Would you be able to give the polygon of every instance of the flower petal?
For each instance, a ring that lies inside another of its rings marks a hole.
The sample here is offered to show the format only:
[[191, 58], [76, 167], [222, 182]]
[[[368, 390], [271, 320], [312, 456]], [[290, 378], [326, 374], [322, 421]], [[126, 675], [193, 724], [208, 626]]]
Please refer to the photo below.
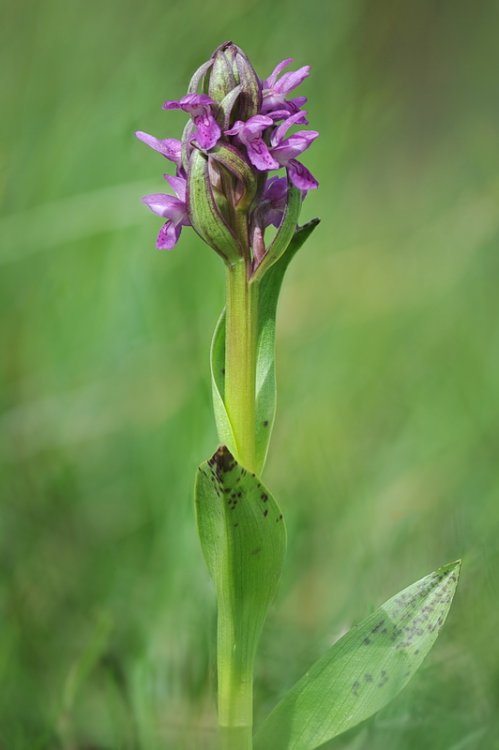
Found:
[[177, 242], [181, 232], [181, 225], [175, 224], [172, 220], [168, 220], [161, 228], [156, 241], [156, 247], [161, 250], [166, 249], [170, 250], [174, 248]]
[[186, 212], [185, 204], [177, 198], [173, 196], [165, 194], [158, 193], [145, 196], [142, 199], [144, 203], [148, 206], [153, 213], [166, 218], [167, 217], [176, 221], [181, 221]]
[[[267, 107], [265, 101], [264, 102], [265, 114], [270, 117], [275, 121], [284, 120], [289, 117], [298, 113], [300, 109], [291, 101], [287, 101], [274, 103], [271, 107]], [[303, 114], [303, 120], [300, 120], [300, 124], [308, 124], [308, 120], [306, 119], [305, 112]], [[302, 97], [300, 98], [306, 101], [306, 97]]]
[[174, 191], [177, 197], [181, 202], [185, 203], [186, 199], [186, 179], [182, 177], [165, 174], [164, 177]]
[[233, 136], [235, 135], [239, 135], [244, 126], [244, 122], [240, 121], [242, 120], [237, 120], [230, 129], [224, 131], [225, 135]]
[[293, 58], [287, 58], [280, 62], [274, 69], [271, 74], [267, 79], [263, 81], [263, 88], [273, 88], [278, 77], [282, 70], [286, 67], [292, 62], [293, 62]]
[[265, 113], [275, 122], [285, 119], [289, 117], [290, 113], [287, 109], [283, 108], [269, 111]]
[[296, 71], [292, 71], [284, 74], [273, 86], [274, 91], [281, 93], [287, 93], [291, 91], [301, 84], [305, 78], [310, 75], [310, 66], [306, 65]]
[[287, 165], [290, 159], [300, 155], [308, 148], [318, 135], [317, 131], [300, 131], [282, 142], [279, 146], [272, 148], [271, 152], [275, 159], [283, 166]]
[[280, 144], [289, 128], [297, 124], [304, 124], [308, 121], [306, 119], [307, 111], [300, 111], [286, 118], [283, 123], [276, 128], [272, 135], [271, 142], [272, 147]]
[[305, 96], [298, 96], [300, 97], [295, 97], [287, 101], [287, 104], [292, 105], [292, 107], [297, 107], [295, 108], [300, 109], [308, 100], [309, 99]]
[[241, 136], [246, 140], [250, 140], [255, 137], [259, 137], [264, 130], [274, 124], [272, 118], [264, 115], [255, 115], [247, 120], [244, 124], [244, 128]]
[[162, 107], [169, 110], [176, 109], [181, 109], [190, 114], [198, 114], [203, 109], [208, 108], [215, 103], [212, 98], [205, 94], [190, 93], [178, 100], [168, 100], [163, 103]]
[[258, 213], [258, 221], [262, 228], [264, 228], [272, 224], [277, 228], [280, 226], [286, 206], [288, 191], [288, 178], [275, 176], [267, 180], [263, 193]]
[[299, 162], [294, 159], [291, 159], [287, 166], [289, 176], [291, 181], [299, 190], [306, 191], [318, 188], [319, 184], [307, 168]]
[[205, 94], [190, 93], [183, 97], [180, 101], [181, 107], [187, 111], [190, 109], [197, 107], [208, 107], [211, 105], [216, 103], [211, 97]]
[[279, 168], [279, 164], [272, 156], [265, 142], [261, 139], [256, 138], [246, 143], [248, 157], [252, 164], [260, 171], [266, 171]]
[[269, 201], [275, 204], [285, 200], [287, 196], [288, 184], [286, 177], [282, 177], [272, 176], [266, 183], [261, 200]]
[[141, 131], [136, 131], [135, 136], [151, 148], [160, 153], [168, 159], [178, 165], [180, 164], [181, 156], [181, 141], [177, 139], [159, 139], [151, 135]]
[[221, 130], [218, 124], [209, 109], [205, 109], [200, 113], [193, 116], [193, 120], [196, 127], [195, 137], [200, 147], [205, 150], [208, 150], [214, 147], [218, 141], [221, 135]]
[[172, 110], [181, 109], [181, 106], [180, 101], [176, 100], [168, 100], [163, 103], [162, 108], [165, 109]]

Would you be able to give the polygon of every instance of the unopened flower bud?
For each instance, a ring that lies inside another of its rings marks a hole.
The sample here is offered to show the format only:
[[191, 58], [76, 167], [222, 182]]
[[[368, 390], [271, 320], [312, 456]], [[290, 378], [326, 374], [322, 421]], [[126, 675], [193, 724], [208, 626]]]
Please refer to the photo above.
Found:
[[207, 72], [208, 82], [208, 94], [216, 101], [221, 103], [236, 87], [240, 86], [239, 95], [234, 107], [232, 120], [241, 119], [245, 120], [254, 115], [259, 111], [262, 101], [261, 83], [254, 69], [245, 53], [236, 45], [231, 42], [227, 42], [219, 47], [213, 54], [213, 63]]

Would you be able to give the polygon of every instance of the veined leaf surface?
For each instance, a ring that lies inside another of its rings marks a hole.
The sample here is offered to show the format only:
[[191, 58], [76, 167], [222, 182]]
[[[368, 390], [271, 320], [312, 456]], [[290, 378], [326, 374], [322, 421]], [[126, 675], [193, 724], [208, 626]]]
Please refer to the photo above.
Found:
[[265, 721], [255, 738], [255, 750], [312, 750], [371, 716], [395, 698], [413, 676], [432, 647], [445, 620], [456, 589], [460, 565], [459, 561], [445, 566], [410, 586], [390, 599], [333, 645], [290, 690]]

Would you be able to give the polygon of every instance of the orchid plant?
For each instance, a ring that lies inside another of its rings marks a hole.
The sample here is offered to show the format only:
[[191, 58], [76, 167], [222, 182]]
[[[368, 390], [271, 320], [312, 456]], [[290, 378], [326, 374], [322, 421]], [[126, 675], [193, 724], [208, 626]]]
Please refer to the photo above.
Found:
[[320, 134], [312, 129], [291, 130], [308, 125], [305, 96], [294, 96], [295, 89], [310, 75], [309, 65], [284, 73], [293, 60], [285, 58], [266, 79], [260, 79], [245, 53], [232, 42], [223, 43], [194, 74], [185, 97], [163, 103], [165, 110], [180, 109], [189, 116], [181, 139], [160, 139], [139, 130], [137, 137], [174, 164], [175, 173], [164, 176], [175, 195], [160, 192], [143, 197], [146, 205], [165, 220], [156, 240], [157, 249], [173, 249], [184, 226], [191, 226], [206, 244], [220, 255], [226, 266], [226, 304], [214, 333], [211, 351], [211, 372], [214, 409], [220, 447], [198, 469], [195, 490], [197, 527], [208, 570], [215, 586], [218, 606], [217, 635], [218, 712], [221, 749], [230, 750], [312, 750], [371, 716], [394, 698], [408, 682], [430, 650], [446, 618], [458, 580], [460, 562], [448, 564], [395, 595], [336, 642], [285, 695], [253, 734], [253, 677], [255, 657], [262, 628], [277, 589], [285, 554], [286, 534], [282, 510], [261, 479], [276, 411], [275, 324], [278, 297], [288, 264], [319, 223], [317, 219], [298, 227], [299, 211], [308, 192], [318, 187], [318, 181], [298, 159]]

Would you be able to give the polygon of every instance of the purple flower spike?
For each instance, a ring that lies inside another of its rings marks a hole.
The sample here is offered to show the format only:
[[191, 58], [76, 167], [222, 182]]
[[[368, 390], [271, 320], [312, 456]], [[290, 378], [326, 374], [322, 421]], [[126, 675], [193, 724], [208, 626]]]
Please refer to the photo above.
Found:
[[262, 114], [268, 114], [275, 119], [281, 119], [286, 116], [294, 114], [306, 101], [306, 97], [297, 97], [290, 100], [286, 100], [285, 95], [289, 93], [300, 85], [306, 77], [310, 76], [310, 66], [304, 66], [296, 71], [288, 72], [279, 77], [283, 69], [287, 67], [292, 61], [292, 58], [287, 58], [278, 64], [270, 76], [262, 82], [263, 91], [262, 94], [263, 97], [261, 110]]
[[143, 201], [150, 209], [154, 213], [160, 216], [168, 219], [159, 232], [156, 244], [158, 249], [172, 249], [176, 244], [180, 235], [182, 226], [189, 226], [190, 222], [187, 211], [186, 201], [186, 180], [181, 177], [176, 177], [165, 175], [165, 177], [175, 192], [177, 197], [160, 193], [148, 195], [143, 197]]
[[160, 153], [179, 167], [181, 163], [181, 141], [176, 139], [160, 139], [141, 131], [136, 131], [135, 134], [137, 138], [156, 151]]
[[217, 103], [208, 95], [191, 93], [178, 100], [172, 100], [166, 101], [163, 105], [163, 109], [180, 109], [191, 115], [193, 121], [196, 127], [195, 136], [200, 147], [205, 150], [209, 150], [215, 146], [221, 135], [221, 130], [212, 113], [211, 107]]
[[[296, 89], [310, 73], [309, 65], [290, 71], [291, 57], [281, 61], [264, 81], [258, 76], [246, 54], [231, 41], [217, 47], [208, 61], [201, 64], [192, 78], [186, 96], [162, 103], [165, 110], [180, 110], [186, 114], [186, 122], [181, 139], [160, 139], [139, 130], [135, 136], [175, 164], [174, 176], [164, 175], [175, 194], [154, 193], [143, 198], [144, 203], [165, 222], [157, 239], [157, 248], [168, 249], [175, 247], [183, 226], [191, 226], [204, 242], [219, 254], [227, 265], [244, 260], [249, 276], [261, 277], [286, 249], [296, 230], [300, 206], [308, 191], [318, 187], [317, 179], [297, 160], [319, 135], [316, 131], [303, 129], [308, 125], [307, 112], [302, 110], [307, 98], [294, 95]], [[274, 238], [271, 226], [278, 230]], [[269, 178], [271, 171], [279, 173]]]
[[279, 168], [279, 164], [272, 156], [267, 145], [262, 138], [262, 133], [270, 126], [274, 124], [273, 120], [269, 117], [260, 115], [255, 115], [245, 122], [237, 121], [231, 129], [225, 131], [225, 135], [235, 135], [246, 147], [248, 157], [253, 165], [260, 171], [266, 171]]

